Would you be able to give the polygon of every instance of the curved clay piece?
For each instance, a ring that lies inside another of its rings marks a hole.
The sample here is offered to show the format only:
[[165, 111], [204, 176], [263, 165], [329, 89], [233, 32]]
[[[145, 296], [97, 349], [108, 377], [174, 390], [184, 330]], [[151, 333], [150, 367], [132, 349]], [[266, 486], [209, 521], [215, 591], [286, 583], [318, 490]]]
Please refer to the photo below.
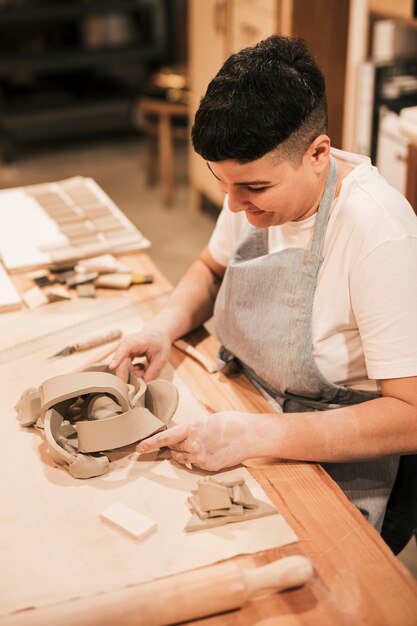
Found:
[[179, 396], [177, 388], [169, 381], [163, 380], [156, 380], [148, 383], [145, 398], [145, 406], [162, 421], [166, 423], [173, 417], [178, 405]]
[[79, 419], [82, 419], [83, 415], [83, 408], [85, 404], [84, 398], [78, 397], [75, 401], [71, 403], [66, 412], [66, 418], [72, 421], [75, 421]]
[[66, 420], [64, 420], [61, 425], [60, 430], [60, 435], [67, 439], [77, 437], [77, 432], [73, 425], [73, 424]]
[[75, 460], [69, 464], [68, 470], [74, 478], [81, 479], [86, 479], [101, 475], [109, 471], [109, 459], [105, 456], [94, 457], [89, 455], [81, 454], [77, 454]]
[[56, 463], [63, 465], [67, 465], [72, 476], [76, 478], [88, 478], [100, 475], [106, 473], [109, 469], [109, 460], [106, 456], [94, 457], [83, 454], [72, 453], [62, 447], [57, 441], [62, 436], [60, 430], [64, 417], [53, 408], [46, 412], [44, 420], [44, 431], [48, 446], [50, 455]]
[[134, 443], [150, 436], [158, 431], [166, 428], [165, 424], [162, 422], [146, 408], [136, 408], [122, 414], [102, 420], [82, 421], [77, 423], [78, 439], [78, 448], [79, 452], [96, 452], [106, 450], [116, 449]]
[[136, 376], [134, 372], [129, 372], [129, 377], [128, 384], [133, 386], [135, 389], [136, 393], [142, 390], [144, 392], [146, 389], [146, 384], [143, 380], [143, 379]]
[[31, 387], [24, 390], [15, 407], [17, 414], [17, 418], [22, 426], [29, 426], [35, 423], [39, 417], [41, 406], [40, 392], [38, 388]]
[[73, 462], [76, 455], [64, 449], [57, 441], [61, 435], [61, 426], [65, 417], [54, 408], [51, 409], [46, 411], [44, 418], [44, 432], [48, 445], [50, 453], [55, 462], [60, 464]]
[[145, 398], [147, 387], [146, 383], [141, 379], [135, 377], [138, 383], [135, 387], [135, 393], [131, 400], [132, 407], [145, 407]]
[[128, 387], [126, 383], [114, 375], [103, 372], [80, 372], [78, 373], [57, 376], [49, 379], [40, 385], [40, 390], [42, 407], [41, 412], [41, 418], [48, 409], [63, 401], [83, 395], [90, 394], [106, 393], [114, 397], [121, 407], [123, 411], [127, 411], [130, 407], [128, 401]]
[[[108, 364], [99, 364], [95, 365], [92, 365], [80, 371], [83, 372], [96, 372], [109, 373], [115, 376], [114, 370], [110, 370]], [[143, 384], [143, 380], [135, 375], [134, 372], [129, 372], [129, 377], [128, 384], [133, 385], [137, 391], [139, 390], [141, 381]]]
[[121, 406], [114, 401], [111, 397], [105, 394], [96, 394], [87, 399], [84, 405], [82, 415], [84, 419], [93, 420], [107, 419], [120, 414], [123, 412]]
[[[129, 397], [131, 401], [132, 406], [144, 406], [144, 401], [138, 404], [139, 398], [145, 393], [146, 389], [146, 384], [143, 379], [136, 376], [134, 372], [129, 372], [129, 378], [128, 382], [129, 392]], [[81, 372], [99, 372], [113, 374], [111, 375], [115, 376], [114, 371], [109, 369], [108, 364], [103, 364], [97, 365], [90, 366]], [[129, 389], [133, 387], [134, 391]]]
[[72, 443], [71, 443], [69, 439], [67, 438], [61, 433], [58, 437], [56, 441], [63, 449], [72, 454], [72, 455], [77, 454], [78, 450], [78, 446], [76, 438]]

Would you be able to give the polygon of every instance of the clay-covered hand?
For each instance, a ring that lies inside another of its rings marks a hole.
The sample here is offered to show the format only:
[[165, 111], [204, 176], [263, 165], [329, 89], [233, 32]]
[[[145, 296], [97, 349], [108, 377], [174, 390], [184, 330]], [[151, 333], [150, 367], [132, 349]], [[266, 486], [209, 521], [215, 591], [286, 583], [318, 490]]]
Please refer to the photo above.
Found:
[[[155, 379], [159, 376], [161, 369], [165, 366], [168, 361], [171, 347], [171, 343], [168, 337], [161, 332], [146, 328], [141, 332], [128, 335], [120, 343], [109, 366], [122, 380], [127, 381], [128, 377], [130, 371], [135, 371], [136, 375], [143, 378], [145, 382], [149, 382]], [[145, 356], [148, 364], [134, 365], [131, 363], [135, 358]]]
[[155, 435], [141, 442], [135, 449], [139, 452], [149, 452], [166, 446], [171, 449], [173, 458], [180, 463], [188, 466], [192, 465], [210, 471], [217, 471], [223, 468], [235, 466], [246, 459], [257, 455], [256, 444], [257, 437], [256, 428], [256, 415], [247, 414], [230, 411], [226, 411], [212, 414], [186, 425], [178, 425]]

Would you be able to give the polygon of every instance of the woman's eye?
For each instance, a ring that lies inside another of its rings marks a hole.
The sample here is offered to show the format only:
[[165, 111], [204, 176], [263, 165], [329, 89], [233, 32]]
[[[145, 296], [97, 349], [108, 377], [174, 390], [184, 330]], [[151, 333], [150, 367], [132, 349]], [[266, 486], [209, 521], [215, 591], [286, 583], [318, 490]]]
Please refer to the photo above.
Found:
[[249, 191], [253, 193], [260, 193], [268, 189], [268, 187], [261, 187], [257, 188], [247, 187], [248, 191]]

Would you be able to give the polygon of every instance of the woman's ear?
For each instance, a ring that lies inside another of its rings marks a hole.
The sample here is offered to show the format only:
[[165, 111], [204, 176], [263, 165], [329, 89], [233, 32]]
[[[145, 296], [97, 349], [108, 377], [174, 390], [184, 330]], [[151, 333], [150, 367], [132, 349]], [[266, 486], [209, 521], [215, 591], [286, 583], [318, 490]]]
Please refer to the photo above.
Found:
[[322, 134], [317, 137], [311, 144], [307, 151], [306, 155], [310, 163], [316, 170], [320, 171], [326, 168], [328, 164], [328, 160], [330, 155], [330, 145], [331, 147], [330, 138], [326, 135]]

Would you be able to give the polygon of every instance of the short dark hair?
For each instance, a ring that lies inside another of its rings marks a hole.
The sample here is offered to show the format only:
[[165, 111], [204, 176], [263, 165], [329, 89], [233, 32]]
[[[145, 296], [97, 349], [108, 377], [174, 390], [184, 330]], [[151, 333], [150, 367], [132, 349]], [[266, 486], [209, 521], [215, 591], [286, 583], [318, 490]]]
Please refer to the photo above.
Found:
[[321, 134], [327, 132], [327, 107], [324, 75], [302, 39], [284, 36], [273, 35], [254, 46], [246, 48], [228, 58], [209, 85], [196, 113], [192, 133], [193, 148], [205, 159], [213, 162], [231, 159], [243, 163], [258, 159], [279, 146], [285, 159], [299, 162], [312, 141]]

